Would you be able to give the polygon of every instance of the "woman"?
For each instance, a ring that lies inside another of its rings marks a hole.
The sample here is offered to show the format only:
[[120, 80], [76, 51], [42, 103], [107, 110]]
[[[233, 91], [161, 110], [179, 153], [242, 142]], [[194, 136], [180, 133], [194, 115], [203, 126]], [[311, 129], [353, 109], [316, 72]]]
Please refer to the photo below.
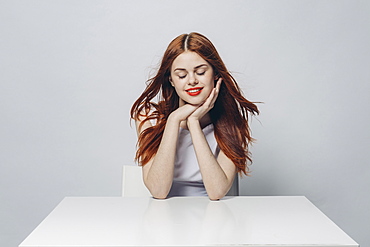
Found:
[[[248, 114], [259, 114], [257, 106], [243, 97], [235, 80], [228, 71], [212, 43], [204, 36], [198, 33], [182, 34], [176, 38], [170, 43], [165, 52], [159, 69], [156, 75], [149, 80], [146, 89], [133, 105], [131, 109], [131, 116], [136, 122], [138, 137], [138, 147], [136, 158], [142, 166], [144, 183], [155, 198], [166, 198], [170, 196], [188, 196], [207, 195], [212, 200], [217, 200], [226, 195], [230, 188], [237, 172], [248, 174], [247, 162], [251, 162], [248, 146], [252, 141], [248, 124]], [[151, 102], [155, 96], [160, 96], [158, 103]]]

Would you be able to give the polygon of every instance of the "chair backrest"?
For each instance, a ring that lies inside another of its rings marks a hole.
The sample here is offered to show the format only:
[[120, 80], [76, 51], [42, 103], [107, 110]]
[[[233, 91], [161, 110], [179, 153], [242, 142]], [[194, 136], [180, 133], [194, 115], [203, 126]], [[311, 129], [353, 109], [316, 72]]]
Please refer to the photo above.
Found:
[[[150, 192], [149, 191], [146, 187], [143, 181], [142, 176], [142, 168], [139, 166], [124, 165], [123, 168], [123, 173], [122, 192], [122, 196], [127, 197], [134, 197], [151, 196]], [[236, 174], [232, 187], [226, 195], [227, 196], [239, 196], [239, 178], [238, 174]]]
[[146, 187], [143, 181], [142, 174], [142, 168], [139, 166], [124, 165], [123, 168], [122, 190], [122, 196], [127, 197], [140, 197], [151, 196], [150, 192], [149, 191]]

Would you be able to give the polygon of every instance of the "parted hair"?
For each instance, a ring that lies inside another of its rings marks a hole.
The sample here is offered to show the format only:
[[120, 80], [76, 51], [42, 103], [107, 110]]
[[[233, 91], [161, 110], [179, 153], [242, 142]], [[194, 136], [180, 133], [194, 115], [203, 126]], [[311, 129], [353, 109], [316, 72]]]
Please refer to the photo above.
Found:
[[[135, 159], [142, 165], [146, 164], [154, 157], [158, 150], [163, 134], [167, 120], [170, 114], [179, 107], [179, 97], [170, 82], [170, 72], [172, 64], [176, 57], [186, 51], [190, 51], [195, 52], [211, 65], [217, 78], [222, 78], [222, 81], [218, 97], [213, 107], [209, 112], [214, 128], [214, 132], [215, 138], [220, 148], [230, 160], [231, 159], [237, 168], [238, 172], [248, 175], [249, 171], [249, 166], [252, 162], [249, 146], [255, 140], [251, 137], [251, 133], [248, 121], [249, 116], [259, 114], [259, 110], [255, 104], [244, 97], [236, 81], [227, 69], [216, 49], [209, 39], [201, 34], [193, 32], [189, 34], [183, 34], [175, 38], [168, 46], [164, 54], [159, 68], [155, 76], [151, 78], [147, 81], [147, 87], [141, 95], [134, 103], [130, 112], [132, 120], [142, 120], [140, 127], [147, 121], [155, 119], [157, 124], [146, 129], [139, 134]], [[154, 103], [152, 99], [159, 96], [158, 103]]]

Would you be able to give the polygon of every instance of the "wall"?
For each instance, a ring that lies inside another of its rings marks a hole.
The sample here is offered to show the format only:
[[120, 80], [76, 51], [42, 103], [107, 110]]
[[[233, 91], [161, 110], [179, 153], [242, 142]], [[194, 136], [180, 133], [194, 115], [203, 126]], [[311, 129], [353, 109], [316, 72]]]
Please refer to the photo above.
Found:
[[370, 239], [365, 229], [370, 227], [370, 201], [366, 190], [370, 187], [369, 151], [370, 146], [369, 115], [370, 93], [369, 56], [370, 32], [369, 19], [370, 6], [368, 1], [123, 1], [2, 1], [0, 3], [0, 167], [0, 246], [17, 246], [65, 196], [120, 196], [121, 165], [133, 164], [136, 136], [129, 120], [129, 108], [144, 88], [146, 79], [153, 73], [169, 41], [181, 33], [196, 31], [203, 33], [211, 39], [249, 99], [264, 102], [260, 104], [261, 116], [252, 119], [253, 136], [258, 140], [253, 149], [252, 176], [241, 180], [241, 195], [304, 195], [308, 198], [362, 246], [370, 246]]

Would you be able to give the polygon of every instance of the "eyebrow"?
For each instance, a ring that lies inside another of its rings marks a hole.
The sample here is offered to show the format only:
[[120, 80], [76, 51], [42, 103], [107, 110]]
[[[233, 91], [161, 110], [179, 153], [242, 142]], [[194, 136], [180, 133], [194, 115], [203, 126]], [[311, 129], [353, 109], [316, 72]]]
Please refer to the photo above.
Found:
[[[197, 66], [193, 69], [195, 70], [201, 67], [205, 66], [209, 67], [208, 66], [207, 64], [201, 64]], [[182, 71], [183, 70], [187, 70], [183, 68], [177, 68], [175, 69], [174, 70], [174, 71], [181, 70]]]

